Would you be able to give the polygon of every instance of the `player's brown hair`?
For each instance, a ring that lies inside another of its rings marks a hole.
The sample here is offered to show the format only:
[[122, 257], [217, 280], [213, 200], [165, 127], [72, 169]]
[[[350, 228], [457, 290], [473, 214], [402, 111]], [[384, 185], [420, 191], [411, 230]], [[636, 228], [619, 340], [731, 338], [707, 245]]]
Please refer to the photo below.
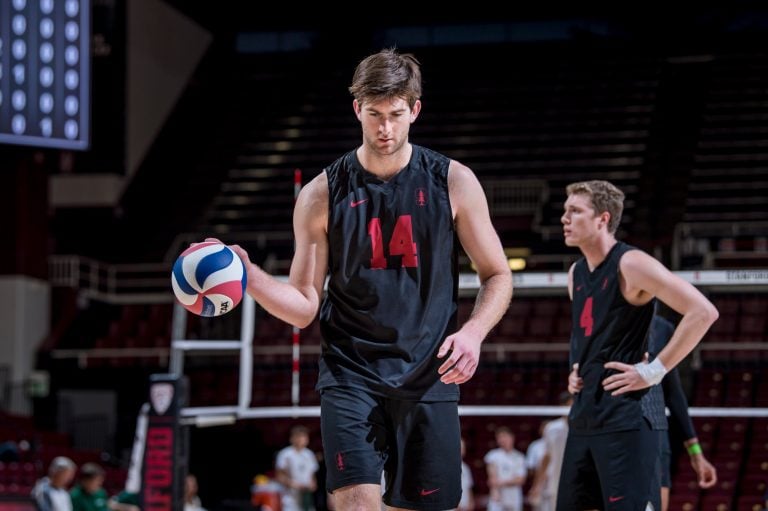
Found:
[[384, 99], [404, 98], [412, 109], [422, 93], [420, 64], [413, 54], [401, 54], [392, 48], [383, 50], [367, 57], [360, 62], [355, 70], [349, 91], [360, 104], [370, 101], [374, 102]]

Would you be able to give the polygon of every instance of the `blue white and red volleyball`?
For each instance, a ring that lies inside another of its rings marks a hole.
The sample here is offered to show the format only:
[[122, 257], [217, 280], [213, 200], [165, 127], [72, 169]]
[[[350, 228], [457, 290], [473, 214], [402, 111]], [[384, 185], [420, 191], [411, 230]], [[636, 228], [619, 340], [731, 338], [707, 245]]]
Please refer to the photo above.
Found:
[[205, 242], [194, 245], [183, 252], [174, 263], [172, 274], [172, 288], [179, 303], [192, 313], [206, 317], [220, 316], [234, 309], [241, 301], [246, 288], [247, 280], [244, 264], [231, 248], [219, 242]]

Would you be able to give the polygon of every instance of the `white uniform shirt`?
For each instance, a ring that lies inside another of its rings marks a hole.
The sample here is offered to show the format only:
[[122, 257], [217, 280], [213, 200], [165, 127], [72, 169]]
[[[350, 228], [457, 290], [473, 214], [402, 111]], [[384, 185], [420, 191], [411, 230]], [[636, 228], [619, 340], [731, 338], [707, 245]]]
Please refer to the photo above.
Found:
[[[310, 485], [313, 477], [319, 467], [315, 455], [311, 450], [304, 448], [300, 451], [291, 446], [282, 449], [277, 455], [276, 462], [276, 468], [287, 473], [290, 479], [295, 483], [304, 486]], [[299, 511], [302, 509], [301, 504], [301, 496], [299, 491], [286, 488], [282, 497], [282, 511]]]
[[[525, 476], [527, 475], [526, 461], [524, 455], [517, 450], [505, 451], [503, 449], [497, 448], [488, 452], [484, 458], [485, 464], [496, 466], [496, 473], [499, 480], [504, 481]], [[497, 509], [520, 511], [523, 507], [522, 485], [507, 486], [500, 489], [500, 502], [496, 503], [501, 505], [501, 508], [495, 507]], [[489, 503], [489, 508], [493, 503]]]

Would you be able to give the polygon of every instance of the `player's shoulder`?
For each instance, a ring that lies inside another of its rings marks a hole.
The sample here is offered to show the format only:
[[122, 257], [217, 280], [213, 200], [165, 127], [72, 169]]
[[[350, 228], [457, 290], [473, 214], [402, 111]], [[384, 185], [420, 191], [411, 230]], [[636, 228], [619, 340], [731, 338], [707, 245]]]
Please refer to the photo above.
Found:
[[621, 273], [625, 275], [638, 274], [643, 274], [661, 264], [656, 259], [641, 249], [634, 247], [627, 247], [624, 252], [620, 255], [619, 262], [619, 266]]
[[326, 171], [322, 171], [315, 176], [306, 186], [311, 186], [319, 189], [327, 193], [328, 191], [328, 175]]
[[304, 186], [299, 194], [298, 200], [305, 202], [309, 207], [327, 207], [329, 198], [328, 179], [326, 172], [321, 172], [311, 180]]
[[449, 182], [452, 180], [458, 181], [467, 180], [475, 180], [477, 179], [473, 171], [467, 166], [460, 162], [456, 160], [451, 159], [449, 162], [448, 172], [448, 176]]
[[448, 171], [447, 180], [449, 192], [451, 196], [452, 201], [459, 201], [466, 196], [468, 200], [476, 195], [482, 188], [477, 177], [471, 169], [465, 165], [455, 160], [450, 160]]

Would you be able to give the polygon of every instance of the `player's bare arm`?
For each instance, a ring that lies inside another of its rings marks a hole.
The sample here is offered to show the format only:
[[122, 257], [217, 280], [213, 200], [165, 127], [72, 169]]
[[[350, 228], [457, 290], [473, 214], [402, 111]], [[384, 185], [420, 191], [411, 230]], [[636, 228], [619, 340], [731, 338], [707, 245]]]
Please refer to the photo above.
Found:
[[[713, 487], [717, 482], [717, 472], [715, 467], [709, 462], [699, 448], [699, 452], [696, 452], [690, 455], [690, 463], [697, 476], [699, 486], [705, 489]], [[697, 437], [693, 437], [683, 442], [687, 450], [693, 445], [698, 445], [699, 441]]]
[[[629, 303], [641, 305], [656, 297], [674, 310], [681, 314], [682, 318], [666, 347], [659, 354], [656, 358], [666, 371], [674, 367], [692, 351], [719, 316], [715, 306], [691, 284], [676, 276], [657, 260], [642, 251], [635, 250], [625, 253], [620, 262], [620, 266], [622, 293]], [[603, 381], [604, 388], [616, 395], [649, 387], [650, 383], [638, 372], [636, 366], [617, 362], [608, 362], [604, 367], [620, 371]]]
[[450, 352], [449, 356], [439, 369], [443, 383], [464, 383], [472, 377], [478, 365], [481, 342], [498, 322], [508, 308], [512, 295], [512, 276], [500, 241], [491, 221], [486, 198], [481, 185], [470, 169], [452, 160], [449, 170], [448, 179], [449, 193], [458, 237], [464, 250], [476, 266], [480, 282], [480, 287], [474, 308], [468, 321], [454, 334], [446, 338], [437, 355], [443, 357]]
[[236, 245], [232, 247], [244, 261], [247, 270], [248, 280], [247, 292], [269, 313], [295, 326], [302, 328], [310, 324], [317, 313], [322, 295], [324, 282], [327, 271], [328, 250], [327, 231], [328, 205], [328, 192], [326, 173], [321, 173], [303, 188], [299, 195], [294, 209], [293, 222], [296, 247], [290, 270], [288, 283], [279, 281], [251, 262], [246, 251]]

